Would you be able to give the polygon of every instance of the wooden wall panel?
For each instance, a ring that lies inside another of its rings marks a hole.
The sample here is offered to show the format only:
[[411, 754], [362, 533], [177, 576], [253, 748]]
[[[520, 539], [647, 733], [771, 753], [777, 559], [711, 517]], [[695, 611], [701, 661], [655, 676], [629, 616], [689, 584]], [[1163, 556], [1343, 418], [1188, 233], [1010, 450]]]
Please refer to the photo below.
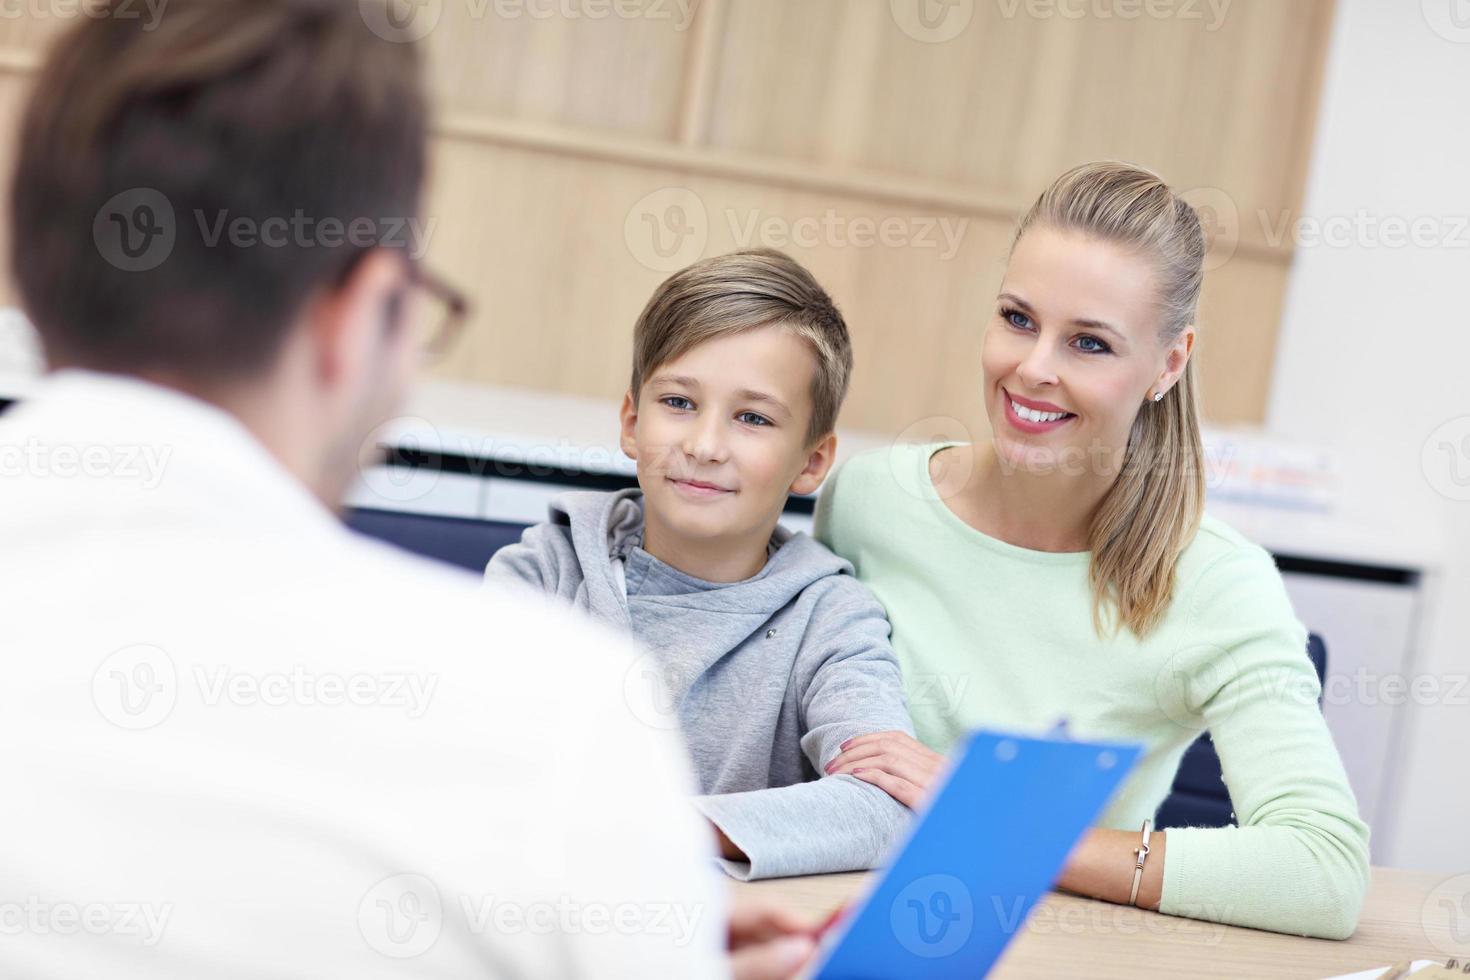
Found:
[[[1298, 149], [1312, 134], [1318, 55], [1331, 5], [1327, 0], [1235, 0], [1217, 23], [1205, 2], [1169, 8], [1201, 15], [1194, 18], [1027, 17], [1025, 0], [1015, 0], [1017, 16], [1007, 17], [1008, 2], [975, 3], [970, 24], [954, 40], [927, 44], [901, 31], [885, 0], [748, 0], [731, 6], [724, 31], [708, 126], [713, 145], [738, 152], [774, 155], [832, 167], [929, 178], [1020, 198], [1076, 162], [1117, 157], [1150, 165], [1180, 187], [1223, 188], [1244, 212], [1294, 207], [1299, 196]], [[1253, 220], [1245, 230], [1248, 239], [1260, 229]]]
[[677, 126], [691, 26], [673, 0], [620, 0], [619, 8], [641, 16], [619, 16], [611, 11], [598, 17], [543, 17], [543, 12], [556, 6], [549, 0], [499, 4], [491, 0], [445, 0], [440, 21], [424, 40], [432, 87], [445, 111], [524, 119], [644, 137], [673, 139]]
[[[981, 427], [978, 352], [1016, 217], [1056, 173], [1085, 160], [1116, 156], [1153, 166], [1180, 188], [1198, 188], [1224, 244], [1204, 290], [1199, 354], [1208, 416], [1218, 422], [1261, 420], [1292, 249], [1261, 232], [1298, 208], [1333, 0], [1232, 0], [1214, 31], [1208, 2], [1189, 4], [1204, 18], [1029, 17], [1027, 0], [974, 0], [971, 21], [952, 40], [928, 44], [902, 29], [889, 0], [644, 0], [635, 17], [532, 16], [556, 4], [508, 4], [443, 2], [441, 20], [423, 42], [440, 114], [429, 206], [431, 263], [474, 295], [480, 311], [440, 374], [451, 378], [616, 398], [627, 382], [633, 321], [652, 289], [677, 265], [748, 244], [775, 244], [809, 265], [835, 295], [851, 326], [858, 362], [843, 424], [892, 434], [931, 416]], [[10, 125], [37, 51], [66, 21], [0, 18], [0, 119]], [[650, 245], [655, 229], [668, 236], [681, 221], [698, 233], [663, 257]], [[859, 243], [858, 225], [899, 227], [899, 241]], [[963, 230], [949, 254], [939, 223]], [[1111, 4], [1067, 0], [1070, 9], [1111, 9]], [[781, 238], [804, 222], [812, 240]], [[0, 161], [14, 150], [9, 136], [0, 138]]]
[[1263, 419], [1274, 365], [1275, 338], [1290, 271], [1288, 264], [1238, 255], [1224, 265], [1208, 273], [1201, 303], [1197, 362], [1203, 391], [1205, 416], [1216, 422], [1258, 422]]

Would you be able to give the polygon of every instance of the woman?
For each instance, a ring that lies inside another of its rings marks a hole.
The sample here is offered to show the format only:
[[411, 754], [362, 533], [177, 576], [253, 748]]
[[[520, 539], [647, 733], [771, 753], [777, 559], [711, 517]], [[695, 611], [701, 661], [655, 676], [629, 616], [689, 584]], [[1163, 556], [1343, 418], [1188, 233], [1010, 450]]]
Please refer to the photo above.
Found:
[[[1214, 921], [1328, 938], [1347, 938], [1355, 928], [1368, 877], [1368, 836], [1317, 704], [1318, 682], [1305, 651], [1306, 640], [1269, 555], [1203, 513], [1203, 460], [1192, 362], [1205, 244], [1197, 215], [1154, 174], [1123, 164], [1097, 162], [1067, 172], [1041, 196], [1021, 223], [982, 351], [984, 400], [993, 436], [989, 443], [901, 446], [853, 458], [830, 480], [819, 505], [817, 536], [851, 563], [888, 609], [919, 739], [891, 732], [854, 739], [828, 769], [872, 782], [912, 807], [934, 783], [946, 752], [966, 729], [977, 726], [1034, 731], [1066, 718], [1075, 737], [1143, 743], [1146, 756], [1069, 858], [1057, 887], [1100, 899]], [[1203, 729], [1212, 732], [1239, 826], [1153, 831], [1137, 885], [1135, 872], [1144, 829], [1169, 791], [1184, 750]]]

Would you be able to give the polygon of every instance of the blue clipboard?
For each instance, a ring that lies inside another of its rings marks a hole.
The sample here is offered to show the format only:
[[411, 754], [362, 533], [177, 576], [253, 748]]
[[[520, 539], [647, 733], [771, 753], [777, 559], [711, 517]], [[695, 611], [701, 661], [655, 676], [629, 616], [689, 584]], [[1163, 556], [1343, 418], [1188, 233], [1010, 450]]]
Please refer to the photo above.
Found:
[[1142, 746], [1071, 741], [1063, 737], [1038, 738], [975, 730], [966, 737], [946, 778], [912, 828], [906, 842], [864, 898], [827, 936], [813, 976], [818, 980], [931, 980], [983, 977], [1024, 924], [1029, 911], [1053, 882], [1073, 845], [1095, 819], [1142, 753]]

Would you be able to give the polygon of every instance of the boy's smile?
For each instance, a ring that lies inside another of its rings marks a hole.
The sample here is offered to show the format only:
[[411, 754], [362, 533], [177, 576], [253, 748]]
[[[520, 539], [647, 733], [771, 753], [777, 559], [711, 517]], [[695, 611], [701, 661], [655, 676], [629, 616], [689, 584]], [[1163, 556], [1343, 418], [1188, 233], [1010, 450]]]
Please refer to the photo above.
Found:
[[722, 497], [735, 491], [728, 488], [701, 481], [676, 479], [672, 477], [667, 477], [675, 488], [683, 492], [692, 499], [699, 500], [708, 500]]

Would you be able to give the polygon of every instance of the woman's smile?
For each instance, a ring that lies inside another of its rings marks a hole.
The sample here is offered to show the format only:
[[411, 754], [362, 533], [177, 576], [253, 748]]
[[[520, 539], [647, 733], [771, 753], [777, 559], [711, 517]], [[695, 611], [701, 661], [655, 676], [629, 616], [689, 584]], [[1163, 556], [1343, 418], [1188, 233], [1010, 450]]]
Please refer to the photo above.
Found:
[[1006, 404], [1005, 416], [1010, 424], [1021, 431], [1033, 434], [1040, 434], [1056, 431], [1078, 416], [1052, 403], [1027, 399], [1011, 394], [1007, 389], [1001, 388]]

